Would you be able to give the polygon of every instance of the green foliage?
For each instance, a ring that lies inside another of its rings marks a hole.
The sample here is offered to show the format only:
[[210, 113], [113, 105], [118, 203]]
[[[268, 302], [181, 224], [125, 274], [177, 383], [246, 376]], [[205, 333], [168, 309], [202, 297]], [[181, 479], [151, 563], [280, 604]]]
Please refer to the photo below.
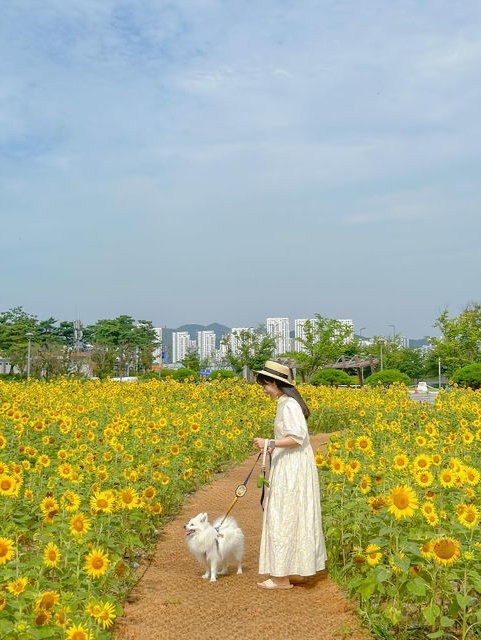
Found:
[[315, 373], [311, 378], [310, 383], [316, 386], [321, 385], [331, 386], [344, 385], [348, 385], [352, 384], [351, 377], [345, 371], [338, 369], [326, 368]]
[[161, 378], [173, 377], [175, 370], [170, 369], [166, 368], [162, 368], [161, 371], [160, 376], [157, 376]]
[[128, 375], [131, 369], [137, 372], [142, 371], [148, 371], [152, 365], [153, 357], [153, 352], [159, 345], [158, 338], [151, 321], [140, 320], [136, 323], [132, 317], [126, 315], [122, 315], [114, 319], [100, 319], [96, 324], [86, 327], [84, 331], [84, 337], [93, 347], [92, 359], [96, 363], [98, 376], [103, 377], [109, 372], [117, 368], [120, 375]]
[[181, 363], [185, 368], [193, 370], [198, 372], [202, 369], [208, 367], [208, 359], [201, 360], [198, 351], [195, 349], [189, 349]]
[[313, 374], [329, 363], [335, 362], [346, 350], [351, 332], [350, 328], [338, 321], [324, 317], [319, 314], [315, 314], [315, 321], [307, 320], [304, 326], [304, 339], [297, 339], [303, 347], [303, 351], [296, 354], [296, 359], [300, 366], [300, 368], [309, 381]]
[[198, 372], [194, 370], [186, 368], [182, 368], [175, 371], [173, 375], [173, 379], [179, 382], [194, 380], [199, 381], [200, 377]]
[[419, 350], [401, 346], [399, 336], [386, 338], [381, 336], [374, 336], [372, 340], [372, 345], [368, 348], [371, 354], [381, 362], [381, 348], [382, 346], [383, 366], [387, 369], [396, 369], [408, 375], [410, 379], [414, 378], [418, 379], [425, 373], [424, 364], [424, 358]]
[[447, 309], [442, 312], [434, 324], [441, 331], [442, 337], [430, 339], [434, 349], [432, 357], [436, 359], [440, 357], [444, 372], [451, 374], [456, 370], [472, 363], [481, 361], [481, 303], [473, 303], [466, 306], [462, 312], [457, 316], [450, 318]]
[[396, 369], [384, 369], [373, 374], [369, 376], [365, 379], [365, 383], [372, 386], [381, 383], [385, 385], [389, 385], [395, 383], [401, 383], [406, 385], [410, 384], [411, 381], [408, 375]]
[[223, 369], [213, 371], [207, 378], [209, 380], [223, 379], [230, 378], [237, 378], [236, 374], [232, 371]]
[[265, 327], [260, 326], [256, 329], [250, 330], [243, 330], [237, 333], [237, 349], [233, 352], [228, 335], [224, 336], [221, 343], [227, 347], [226, 360], [228, 364], [236, 373], [240, 374], [245, 365], [252, 370], [258, 370], [262, 368], [265, 362], [273, 357], [275, 342], [273, 338], [269, 337], [266, 333]]
[[453, 382], [460, 386], [469, 387], [472, 389], [481, 389], [481, 364], [477, 363], [472, 363], [461, 368], [455, 371], [452, 377]]

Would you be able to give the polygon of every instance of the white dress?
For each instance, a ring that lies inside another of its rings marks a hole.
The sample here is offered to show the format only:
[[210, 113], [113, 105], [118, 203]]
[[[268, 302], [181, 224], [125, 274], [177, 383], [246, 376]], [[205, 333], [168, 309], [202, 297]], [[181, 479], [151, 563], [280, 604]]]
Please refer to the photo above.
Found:
[[290, 436], [301, 446], [293, 447], [275, 447], [272, 456], [272, 464], [269, 476], [269, 488], [266, 487], [259, 561], [259, 573], [278, 577], [292, 575], [310, 576], [325, 568], [327, 558], [324, 535], [322, 528], [320, 494], [318, 473], [306, 423], [301, 407], [295, 399], [284, 394], [279, 398], [274, 426], [275, 440]]

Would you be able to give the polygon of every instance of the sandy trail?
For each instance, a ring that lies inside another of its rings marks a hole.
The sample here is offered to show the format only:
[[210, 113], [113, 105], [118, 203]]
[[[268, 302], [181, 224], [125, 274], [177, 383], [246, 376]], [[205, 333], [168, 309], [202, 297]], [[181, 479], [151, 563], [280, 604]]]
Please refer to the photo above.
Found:
[[[238, 576], [233, 568], [231, 574], [219, 577], [217, 583], [211, 584], [201, 578], [202, 569], [188, 552], [184, 541], [183, 526], [193, 515], [206, 510], [211, 521], [229, 507], [235, 487], [244, 480], [255, 459], [255, 454], [185, 500], [182, 510], [165, 528], [158, 542], [153, 562], [138, 585], [132, 591], [126, 604], [124, 616], [116, 622], [114, 640], [165, 640], [193, 638], [197, 640], [220, 638], [247, 640], [254, 638], [296, 638], [323, 640], [366, 640], [371, 636], [362, 629], [349, 601], [324, 571], [306, 582], [286, 591], [267, 591], [259, 589], [255, 584], [261, 578], [257, 572], [258, 553], [262, 522], [262, 513], [259, 502], [260, 492], [255, 485], [256, 470], [249, 484], [247, 494], [237, 502], [232, 513], [245, 535], [244, 575]], [[320, 434], [311, 438], [312, 447], [317, 448], [327, 441], [329, 434]]]

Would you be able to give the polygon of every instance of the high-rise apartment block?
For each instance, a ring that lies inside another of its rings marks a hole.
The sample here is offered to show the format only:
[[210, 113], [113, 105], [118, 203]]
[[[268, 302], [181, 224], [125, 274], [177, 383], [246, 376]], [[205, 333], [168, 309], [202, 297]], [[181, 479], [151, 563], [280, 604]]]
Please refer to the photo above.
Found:
[[216, 348], [216, 337], [215, 332], [211, 330], [205, 331], [197, 331], [197, 349], [201, 360], [206, 359], [210, 359], [215, 352]]
[[172, 332], [172, 363], [177, 363], [184, 359], [186, 355], [187, 351], [189, 351], [191, 347], [191, 341], [189, 333], [185, 331], [180, 332]]
[[[305, 339], [305, 324], [308, 319], [295, 319], [295, 332], [294, 347], [294, 351], [301, 352], [305, 351], [303, 344], [297, 339]], [[317, 319], [309, 319], [312, 327], [314, 327]]]
[[338, 319], [337, 322], [341, 323], [345, 327], [349, 329], [350, 329], [350, 333], [348, 334], [346, 338], [346, 342], [350, 342], [354, 339], [353, 320], [351, 319]]
[[155, 327], [154, 330], [156, 334], [157, 338], [157, 342], [159, 343], [158, 347], [153, 351], [153, 361], [159, 364], [161, 363], [162, 359], [162, 328], [160, 327]]
[[229, 335], [229, 345], [231, 350], [234, 355], [237, 355], [239, 349], [240, 341], [240, 333], [245, 331], [254, 333], [252, 328], [232, 328], [231, 332]]
[[270, 337], [274, 338], [275, 342], [275, 349], [274, 354], [277, 355], [284, 353], [290, 350], [289, 322], [289, 318], [267, 318], [267, 332]]

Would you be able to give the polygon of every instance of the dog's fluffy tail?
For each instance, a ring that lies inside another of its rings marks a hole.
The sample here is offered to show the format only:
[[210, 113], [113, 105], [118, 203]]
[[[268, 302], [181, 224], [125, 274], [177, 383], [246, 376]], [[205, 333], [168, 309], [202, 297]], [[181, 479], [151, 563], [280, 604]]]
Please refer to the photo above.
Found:
[[[222, 525], [221, 530], [227, 528], [231, 528], [235, 529], [239, 527], [236, 521], [232, 516], [228, 516]], [[213, 525], [214, 527], [218, 527], [222, 521], [222, 520], [224, 516], [220, 516], [214, 520]]]

